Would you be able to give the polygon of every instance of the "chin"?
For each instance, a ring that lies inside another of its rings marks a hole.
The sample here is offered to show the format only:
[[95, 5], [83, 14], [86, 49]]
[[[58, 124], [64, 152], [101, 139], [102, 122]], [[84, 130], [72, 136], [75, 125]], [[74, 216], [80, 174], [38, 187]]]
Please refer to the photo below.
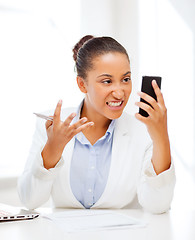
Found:
[[109, 114], [108, 119], [112, 120], [117, 119], [122, 115], [123, 111], [119, 112], [121, 113], [117, 113]]

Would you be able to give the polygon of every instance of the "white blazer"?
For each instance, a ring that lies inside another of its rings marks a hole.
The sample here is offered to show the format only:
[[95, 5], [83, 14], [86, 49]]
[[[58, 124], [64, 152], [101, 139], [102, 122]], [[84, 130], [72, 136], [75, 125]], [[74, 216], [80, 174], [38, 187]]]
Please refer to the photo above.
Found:
[[[166, 171], [158, 175], [155, 174], [151, 161], [152, 153], [152, 143], [145, 125], [140, 122], [133, 117], [124, 112], [120, 118], [116, 120], [116, 124], [114, 132], [110, 171], [105, 189], [101, 197], [91, 208], [128, 208], [142, 207], [151, 212], [156, 213], [161, 213], [168, 210], [172, 201], [175, 182], [175, 173], [173, 165]], [[55, 207], [74, 208], [84, 208], [82, 204], [76, 199], [71, 189], [70, 182], [70, 168], [75, 138], [74, 138], [66, 145], [61, 158], [57, 165], [53, 168], [48, 170], [44, 168], [41, 152], [47, 140], [47, 136], [45, 128], [45, 121], [41, 119], [37, 119], [36, 129], [33, 138], [32, 144], [24, 171], [18, 182], [18, 190], [21, 200], [27, 208], [32, 209], [39, 207], [47, 201], [51, 195]], [[75, 108], [67, 108], [61, 110], [61, 119], [65, 120], [70, 113], [75, 112]], [[48, 115], [53, 115], [53, 112], [47, 112]]]

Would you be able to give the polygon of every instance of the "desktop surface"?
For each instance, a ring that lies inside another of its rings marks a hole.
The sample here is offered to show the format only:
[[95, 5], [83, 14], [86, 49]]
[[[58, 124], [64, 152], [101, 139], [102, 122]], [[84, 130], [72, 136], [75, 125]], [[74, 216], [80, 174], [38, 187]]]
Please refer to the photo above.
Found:
[[[39, 218], [31, 220], [25, 220], [14, 222], [10, 222], [0, 223], [0, 240], [14, 239], [27, 240], [35, 239], [39, 240], [44, 239], [50, 240], [57, 239], [81, 239], [85, 240], [92, 239], [94, 240], [99, 239], [103, 240], [109, 238], [113, 240], [118, 239], [123, 239], [146, 240], [144, 239], [153, 240], [181, 240], [195, 240], [195, 211], [170, 211], [166, 213], [157, 215], [151, 214], [142, 210], [134, 209], [129, 210], [113, 210], [118, 213], [122, 213], [138, 219], [143, 220], [147, 223], [145, 227], [136, 228], [107, 230], [90, 231], [70, 233], [65, 233], [55, 224], [52, 221], [41, 216]], [[66, 209], [53, 209], [41, 208], [37, 210], [40, 214], [62, 211]]]

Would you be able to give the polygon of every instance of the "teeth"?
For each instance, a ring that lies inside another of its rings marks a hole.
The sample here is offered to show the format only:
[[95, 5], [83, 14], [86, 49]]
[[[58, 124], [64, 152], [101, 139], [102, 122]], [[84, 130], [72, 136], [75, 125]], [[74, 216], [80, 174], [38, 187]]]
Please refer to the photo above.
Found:
[[108, 102], [108, 105], [113, 107], [118, 106], [120, 106], [122, 103], [122, 101], [118, 102]]

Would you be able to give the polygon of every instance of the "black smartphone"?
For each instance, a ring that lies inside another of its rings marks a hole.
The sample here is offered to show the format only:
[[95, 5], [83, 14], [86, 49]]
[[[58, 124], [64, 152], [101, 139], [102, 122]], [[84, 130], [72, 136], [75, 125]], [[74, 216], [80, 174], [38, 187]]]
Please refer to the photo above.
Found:
[[[156, 80], [157, 84], [161, 90], [161, 77], [153, 76], [143, 76], [142, 78], [142, 82], [141, 91], [149, 95], [155, 99], [156, 101], [157, 99], [156, 95], [152, 86], [152, 80]], [[147, 112], [144, 110], [140, 108], [139, 107], [139, 112], [142, 116], [147, 117], [149, 116]], [[143, 99], [141, 97], [140, 101], [149, 104], [147, 105], [151, 105]]]

